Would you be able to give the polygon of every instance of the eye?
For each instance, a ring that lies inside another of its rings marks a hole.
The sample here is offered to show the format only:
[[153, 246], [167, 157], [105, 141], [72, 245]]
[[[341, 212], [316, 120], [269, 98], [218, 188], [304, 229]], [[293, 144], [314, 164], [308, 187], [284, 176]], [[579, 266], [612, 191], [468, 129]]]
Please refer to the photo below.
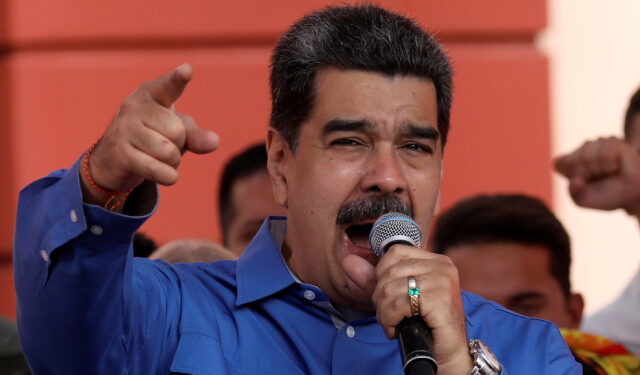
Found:
[[418, 152], [432, 154], [433, 150], [430, 146], [413, 142], [405, 144], [403, 148], [409, 149], [409, 150]]
[[335, 140], [330, 143], [330, 145], [345, 146], [355, 146], [360, 145], [363, 143], [358, 140], [353, 138], [341, 138]]
[[524, 303], [520, 303], [515, 306], [513, 306], [512, 310], [520, 314], [527, 316], [534, 316], [540, 312], [544, 308], [544, 304], [540, 302], [528, 302]]

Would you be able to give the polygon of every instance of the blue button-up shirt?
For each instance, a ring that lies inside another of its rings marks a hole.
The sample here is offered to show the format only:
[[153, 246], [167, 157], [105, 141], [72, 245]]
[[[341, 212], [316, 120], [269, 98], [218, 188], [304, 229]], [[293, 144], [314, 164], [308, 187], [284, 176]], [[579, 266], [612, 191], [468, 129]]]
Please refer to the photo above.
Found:
[[[18, 321], [24, 350], [35, 374], [167, 374], [171, 372], [202, 375], [219, 374], [403, 374], [397, 341], [386, 339], [383, 330], [374, 317], [346, 322], [337, 326], [327, 296], [317, 287], [296, 281], [288, 270], [279, 249], [286, 225], [285, 218], [268, 218], [242, 257], [237, 261], [222, 261], [210, 264], [176, 264], [133, 258], [131, 248], [132, 235], [150, 215], [128, 216], [111, 212], [95, 206], [82, 203], [77, 163], [69, 171], [57, 171], [25, 188], [20, 194], [14, 251], [16, 286], [18, 297]], [[505, 368], [504, 374], [582, 374], [580, 369], [555, 326], [549, 322], [523, 317], [470, 293], [462, 292], [468, 337], [482, 339], [494, 352]]]

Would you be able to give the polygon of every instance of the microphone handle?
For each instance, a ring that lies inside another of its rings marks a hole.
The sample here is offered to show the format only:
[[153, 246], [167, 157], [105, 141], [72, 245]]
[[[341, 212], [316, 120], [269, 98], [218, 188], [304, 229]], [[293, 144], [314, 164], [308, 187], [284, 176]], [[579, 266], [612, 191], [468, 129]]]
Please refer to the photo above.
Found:
[[435, 375], [437, 372], [437, 365], [432, 352], [433, 338], [431, 330], [424, 321], [421, 316], [417, 315], [410, 318], [406, 318], [401, 321], [396, 328], [398, 332], [398, 340], [401, 351], [405, 375]]

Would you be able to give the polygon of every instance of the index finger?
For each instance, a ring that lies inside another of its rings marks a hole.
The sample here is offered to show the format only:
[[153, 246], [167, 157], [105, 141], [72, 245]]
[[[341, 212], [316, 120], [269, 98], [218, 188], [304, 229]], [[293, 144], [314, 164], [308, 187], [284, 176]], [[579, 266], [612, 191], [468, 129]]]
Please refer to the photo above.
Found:
[[437, 258], [439, 256], [427, 250], [411, 246], [399, 244], [391, 246], [389, 249], [381, 259], [376, 267], [376, 275], [378, 279], [391, 267], [396, 264], [407, 259], [426, 260]]
[[179, 66], [170, 73], [149, 82], [147, 90], [151, 97], [158, 103], [168, 108], [180, 97], [193, 75], [193, 69], [190, 64], [186, 63]]

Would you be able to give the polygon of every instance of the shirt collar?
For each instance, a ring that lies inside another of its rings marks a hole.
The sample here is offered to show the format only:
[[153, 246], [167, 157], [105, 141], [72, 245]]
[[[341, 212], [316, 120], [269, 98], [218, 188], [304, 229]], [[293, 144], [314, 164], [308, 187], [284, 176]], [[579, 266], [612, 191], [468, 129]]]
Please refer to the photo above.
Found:
[[281, 255], [280, 251], [286, 231], [286, 217], [269, 216], [263, 223], [259, 230], [241, 257], [237, 261], [236, 281], [238, 286], [236, 304], [241, 305], [267, 297], [280, 291], [295, 283]]

